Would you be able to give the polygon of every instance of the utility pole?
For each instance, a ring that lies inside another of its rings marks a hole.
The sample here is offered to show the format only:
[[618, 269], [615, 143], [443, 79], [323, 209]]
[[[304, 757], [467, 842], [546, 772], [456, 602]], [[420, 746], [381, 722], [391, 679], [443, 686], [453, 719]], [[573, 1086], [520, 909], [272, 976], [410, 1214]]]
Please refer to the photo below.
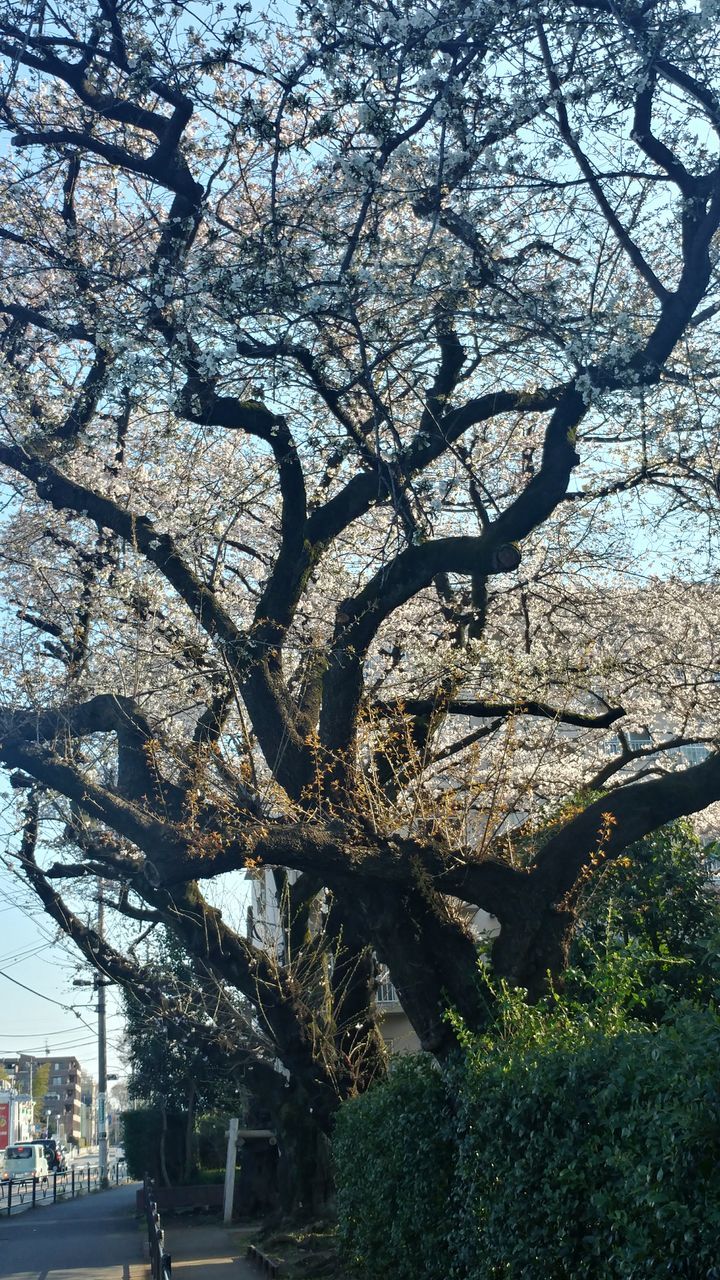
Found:
[[[100, 1186], [107, 1188], [109, 1184], [108, 1172], [109, 1168], [107, 1122], [107, 1086], [108, 1082], [107, 1063], [106, 994], [106, 988], [112, 980], [96, 975], [91, 983], [80, 979], [74, 979], [73, 986], [79, 987], [92, 986], [97, 995], [98, 1035], [98, 1067], [97, 1118], [98, 1158]], [[97, 933], [100, 940], [104, 940], [104, 887], [102, 879], [98, 879], [98, 906]], [[112, 1075], [108, 1079], [115, 1080], [118, 1076]]]
[[20, 1128], [20, 1110], [19, 1101], [20, 1089], [19, 1084], [20, 1074], [20, 1055], [18, 1055], [18, 1061], [12, 1064], [13, 1078], [11, 1087], [15, 1096], [14, 1109], [11, 1104], [10, 1120], [14, 1116], [14, 1126], [13, 1124], [14, 1135], [10, 1141], [17, 1142], [21, 1141]]
[[[108, 1143], [106, 1117], [107, 1095], [107, 1050], [106, 1027], [106, 994], [104, 981], [101, 977], [96, 984], [98, 999], [97, 1007], [98, 1021], [98, 1102], [97, 1111], [98, 1133], [98, 1157], [100, 1186], [108, 1187]], [[102, 940], [104, 935], [104, 911], [103, 880], [98, 879], [98, 935]]]

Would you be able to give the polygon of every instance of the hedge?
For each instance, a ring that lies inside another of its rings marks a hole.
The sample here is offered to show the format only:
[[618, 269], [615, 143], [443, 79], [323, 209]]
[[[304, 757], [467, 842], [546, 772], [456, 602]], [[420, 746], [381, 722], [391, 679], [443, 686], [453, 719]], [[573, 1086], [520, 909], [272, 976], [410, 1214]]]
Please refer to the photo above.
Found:
[[449, 1103], [440, 1073], [426, 1059], [410, 1058], [400, 1061], [385, 1083], [344, 1104], [336, 1127], [333, 1150], [337, 1176], [337, 1205], [341, 1245], [349, 1259], [376, 1279], [380, 1276], [392, 1276], [394, 1280], [447, 1280], [446, 1238], [447, 1203], [451, 1190], [453, 1154]]
[[655, 1030], [641, 1025], [611, 1034], [589, 1026], [564, 1038], [561, 1030], [530, 1043], [469, 1044], [465, 1056], [443, 1075], [423, 1061], [409, 1060], [383, 1084], [341, 1110], [335, 1142], [341, 1238], [348, 1258], [361, 1276], [392, 1275], [400, 1280], [650, 1280], [661, 1277], [720, 1280], [720, 1023], [711, 1011], [692, 1011]]
[[[124, 1147], [129, 1176], [140, 1180], [146, 1172], [158, 1183], [162, 1184], [160, 1165], [160, 1144], [162, 1128], [162, 1117], [160, 1111], [152, 1108], [140, 1108], [122, 1113]], [[186, 1115], [169, 1113], [167, 1117], [166, 1152], [166, 1163], [170, 1181], [174, 1185], [180, 1181], [184, 1160]]]

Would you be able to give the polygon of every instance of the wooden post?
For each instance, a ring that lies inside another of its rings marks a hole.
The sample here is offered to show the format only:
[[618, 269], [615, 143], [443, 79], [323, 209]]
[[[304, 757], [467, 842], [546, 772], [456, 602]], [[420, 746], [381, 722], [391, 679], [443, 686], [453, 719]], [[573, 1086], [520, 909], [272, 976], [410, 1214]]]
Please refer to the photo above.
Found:
[[234, 1193], [237, 1141], [239, 1118], [231, 1118], [229, 1124], [224, 1191], [224, 1223], [230, 1223], [232, 1219]]

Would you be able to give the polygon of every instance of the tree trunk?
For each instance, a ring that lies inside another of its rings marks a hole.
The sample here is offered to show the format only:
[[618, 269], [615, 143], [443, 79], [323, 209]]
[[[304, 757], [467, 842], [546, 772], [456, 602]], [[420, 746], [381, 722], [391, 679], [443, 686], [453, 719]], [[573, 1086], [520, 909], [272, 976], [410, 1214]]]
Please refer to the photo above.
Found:
[[278, 1170], [280, 1206], [283, 1217], [299, 1221], [309, 1221], [327, 1217], [332, 1211], [334, 1199], [334, 1187], [331, 1168], [329, 1136], [310, 1109], [298, 1104], [297, 1100], [289, 1099], [277, 1119], [277, 1135], [280, 1161]]
[[168, 1187], [172, 1184], [168, 1174], [166, 1159], [166, 1142], [168, 1125], [167, 1122], [167, 1108], [164, 1101], [160, 1103], [161, 1127], [159, 1149], [159, 1163], [161, 1176], [164, 1186]]
[[183, 1182], [188, 1183], [192, 1172], [196, 1090], [194, 1081], [188, 1081], [187, 1103], [187, 1113], [185, 1133], [183, 1173]]

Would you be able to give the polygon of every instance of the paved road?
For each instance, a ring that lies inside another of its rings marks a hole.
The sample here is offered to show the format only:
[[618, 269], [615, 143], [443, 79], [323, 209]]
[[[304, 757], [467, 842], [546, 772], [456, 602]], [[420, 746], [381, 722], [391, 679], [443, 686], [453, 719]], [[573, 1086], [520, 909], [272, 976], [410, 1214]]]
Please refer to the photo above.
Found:
[[135, 1217], [136, 1184], [90, 1195], [77, 1200], [37, 1209], [8, 1219], [0, 1216], [0, 1280], [148, 1280], [150, 1270], [143, 1261], [143, 1226]]

